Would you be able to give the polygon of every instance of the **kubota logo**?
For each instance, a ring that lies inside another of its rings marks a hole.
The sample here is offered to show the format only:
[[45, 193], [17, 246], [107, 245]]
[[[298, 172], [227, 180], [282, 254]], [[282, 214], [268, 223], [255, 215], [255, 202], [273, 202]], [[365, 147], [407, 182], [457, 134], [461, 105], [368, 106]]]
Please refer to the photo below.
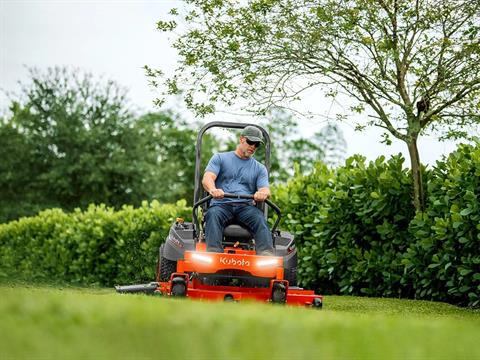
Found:
[[250, 266], [250, 261], [243, 259], [245, 258], [237, 259], [224, 257], [220, 257], [220, 263], [224, 265], [241, 266], [246, 266], [246, 267]]

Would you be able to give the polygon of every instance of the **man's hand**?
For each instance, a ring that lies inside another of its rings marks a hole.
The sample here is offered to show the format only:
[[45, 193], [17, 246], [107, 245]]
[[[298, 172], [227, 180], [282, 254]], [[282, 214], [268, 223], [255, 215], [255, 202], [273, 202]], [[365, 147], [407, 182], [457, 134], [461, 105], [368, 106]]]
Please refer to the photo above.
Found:
[[221, 189], [214, 189], [209, 192], [209, 193], [213, 198], [218, 199], [222, 199], [224, 196], [224, 191]]
[[262, 191], [257, 191], [254, 195], [254, 200], [257, 202], [262, 202], [266, 200], [269, 196], [269, 193]]

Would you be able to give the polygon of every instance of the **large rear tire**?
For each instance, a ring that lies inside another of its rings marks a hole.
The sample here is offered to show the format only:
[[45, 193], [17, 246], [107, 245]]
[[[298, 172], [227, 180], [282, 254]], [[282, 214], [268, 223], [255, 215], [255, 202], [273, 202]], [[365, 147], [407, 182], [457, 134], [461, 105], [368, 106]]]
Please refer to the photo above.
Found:
[[284, 278], [289, 282], [289, 286], [297, 286], [297, 267], [292, 267], [294, 268], [285, 268], [284, 271]]
[[177, 266], [177, 262], [168, 259], [163, 256], [164, 245], [162, 244], [159, 249], [159, 255], [157, 263], [157, 269], [156, 273], [157, 281], [160, 282], [165, 282], [170, 280], [171, 276], [172, 273], [176, 272]]

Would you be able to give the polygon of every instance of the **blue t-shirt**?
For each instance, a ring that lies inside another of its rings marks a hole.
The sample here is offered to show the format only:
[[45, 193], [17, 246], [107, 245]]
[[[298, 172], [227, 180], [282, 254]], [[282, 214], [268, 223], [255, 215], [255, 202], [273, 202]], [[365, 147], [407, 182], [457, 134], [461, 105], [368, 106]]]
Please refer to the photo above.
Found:
[[[213, 173], [217, 176], [215, 183], [216, 188], [221, 189], [226, 193], [246, 195], [252, 195], [260, 188], [269, 186], [268, 173], [265, 166], [253, 158], [243, 159], [236, 155], [234, 151], [219, 153], [212, 156], [205, 170]], [[212, 205], [221, 202], [249, 202], [249, 200], [224, 198], [220, 200], [212, 199]]]

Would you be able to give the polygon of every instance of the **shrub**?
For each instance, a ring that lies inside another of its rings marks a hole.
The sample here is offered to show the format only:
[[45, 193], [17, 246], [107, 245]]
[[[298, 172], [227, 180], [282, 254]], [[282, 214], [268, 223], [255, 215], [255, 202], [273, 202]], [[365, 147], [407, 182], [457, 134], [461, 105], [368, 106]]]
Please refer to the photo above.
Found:
[[300, 256], [298, 274], [302, 285], [315, 288], [324, 294], [340, 294], [415, 298], [450, 302], [454, 304], [476, 306], [480, 304], [480, 208], [478, 200], [480, 167], [480, 145], [462, 145], [444, 161], [439, 161], [433, 170], [423, 170], [428, 195], [425, 214], [415, 214], [411, 199], [412, 186], [408, 170], [402, 168], [404, 160], [401, 156], [394, 156], [386, 162], [383, 156], [367, 165], [364, 157], [354, 156], [347, 160], [345, 165], [333, 172], [319, 163], [313, 173], [305, 176], [297, 175], [285, 185], [281, 185], [273, 192], [286, 218], [282, 225], [295, 234]]
[[[318, 163], [313, 172], [306, 176], [298, 174], [287, 183], [273, 190], [274, 200], [280, 207], [284, 215], [282, 226], [295, 235], [300, 257], [298, 272], [301, 284], [325, 294], [340, 294], [415, 298], [450, 302], [459, 305], [480, 306], [480, 207], [478, 199], [480, 184], [480, 143], [474, 145], [462, 145], [446, 159], [439, 161], [432, 170], [423, 170], [428, 194], [425, 213], [415, 214], [412, 202], [412, 186], [408, 170], [403, 168], [404, 159], [399, 155], [386, 160], [382, 156], [374, 162], [365, 163], [365, 158], [357, 155], [348, 159], [345, 165], [334, 171]], [[124, 206], [119, 212], [104, 206], [90, 206], [87, 211], [64, 212], [58, 209], [43, 211], [37, 216], [0, 225], [0, 276], [37, 280], [56, 281], [111, 286], [111, 284], [153, 280], [158, 247], [166, 238], [170, 225], [177, 216], [188, 217], [191, 210], [183, 203], [161, 205], [155, 201], [150, 204], [144, 202], [140, 208]]]
[[426, 210], [425, 214], [418, 214], [410, 225], [410, 230], [416, 241], [411, 244], [403, 260], [405, 267], [405, 282], [412, 284], [415, 289], [415, 297], [421, 298], [438, 299], [458, 304], [476, 306], [480, 305], [480, 206], [478, 198], [480, 191], [480, 147], [477, 142], [476, 146], [470, 145], [462, 145], [446, 159], [437, 162], [428, 181], [428, 194]]
[[183, 200], [175, 205], [167, 204], [161, 205], [154, 200], [151, 204], [144, 202], [140, 208], [125, 206], [118, 212], [103, 205], [98, 206], [90, 205], [86, 211], [75, 210], [71, 213], [66, 213], [59, 209], [52, 209], [41, 212], [38, 216], [25, 218], [5, 224], [0, 224], [0, 276], [42, 281], [53, 281], [83, 284], [95, 284], [109, 286], [114, 284], [154, 280], [155, 266], [159, 246], [166, 237], [171, 224], [177, 216], [187, 216], [190, 212]]
[[279, 200], [288, 214], [285, 223], [291, 231], [295, 233], [300, 250], [299, 276], [303, 285], [309, 287], [314, 287], [325, 293], [332, 293], [395, 296], [403, 295], [400, 283], [401, 267], [401, 254], [408, 245], [408, 224], [415, 214], [410, 199], [411, 182], [407, 171], [402, 168], [404, 159], [400, 156], [392, 157], [388, 162], [382, 157], [366, 166], [364, 157], [355, 156], [348, 159], [345, 166], [334, 172], [319, 164], [312, 174], [297, 179], [287, 184], [285, 188], [279, 189]]

